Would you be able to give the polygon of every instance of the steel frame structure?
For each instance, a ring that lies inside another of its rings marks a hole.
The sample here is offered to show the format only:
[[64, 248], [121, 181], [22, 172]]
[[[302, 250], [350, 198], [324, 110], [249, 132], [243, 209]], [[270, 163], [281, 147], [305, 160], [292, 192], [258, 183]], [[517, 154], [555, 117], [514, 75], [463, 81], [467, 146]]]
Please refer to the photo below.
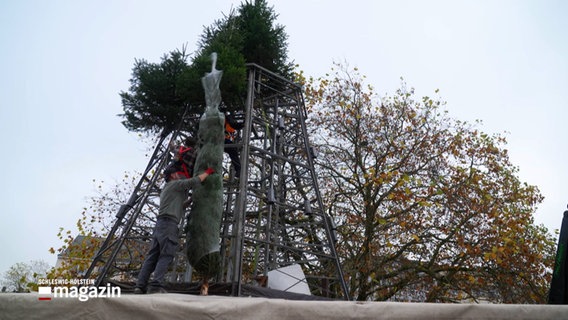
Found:
[[[224, 214], [220, 228], [221, 250], [223, 269], [215, 280], [232, 284], [232, 296], [240, 296], [243, 284], [256, 284], [270, 273], [292, 265], [300, 266], [304, 277], [297, 277], [297, 282], [305, 282], [311, 294], [339, 299], [350, 300], [339, 258], [335, 248], [335, 234], [334, 223], [324, 210], [314, 164], [315, 152], [309, 142], [306, 125], [307, 116], [301, 86], [255, 64], [248, 64], [248, 87], [244, 113], [244, 126], [236, 143], [224, 147], [238, 149], [242, 167], [239, 178], [234, 176], [234, 170], [227, 164], [224, 182]], [[163, 133], [146, 169], [127, 204], [123, 206], [117, 215], [117, 219], [102, 247], [94, 258], [86, 276], [90, 277], [94, 269], [102, 263], [96, 282], [97, 286], [107, 277], [111, 268], [117, 267], [115, 261], [120, 249], [128, 238], [140, 238], [140, 234], [130, 235], [141, 213], [149, 210], [143, 207], [156, 202], [153, 198], [159, 195], [157, 172], [161, 172], [171, 157], [167, 147], [179, 139], [181, 128], [175, 131]], [[187, 264], [181, 252], [174, 270], [188, 270]], [[190, 282], [191, 272], [183, 272], [185, 276], [170, 276], [173, 281]]]

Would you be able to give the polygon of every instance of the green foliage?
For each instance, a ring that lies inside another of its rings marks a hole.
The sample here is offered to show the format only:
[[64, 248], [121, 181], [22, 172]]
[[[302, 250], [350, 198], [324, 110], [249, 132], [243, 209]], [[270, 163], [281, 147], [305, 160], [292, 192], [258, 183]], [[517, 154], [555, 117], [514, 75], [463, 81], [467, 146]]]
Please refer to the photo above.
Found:
[[268, 6], [267, 2], [263, 0], [258, 0], [253, 3], [245, 2], [239, 9], [239, 15], [236, 22], [239, 30], [243, 38], [243, 45], [242, 52], [247, 62], [251, 63], [255, 63], [283, 76], [290, 79], [293, 64], [288, 63], [287, 50], [287, 36], [282, 25], [275, 24], [277, 17], [272, 8]]
[[[223, 70], [223, 80], [221, 84], [221, 90], [225, 107], [231, 110], [242, 109], [246, 95], [246, 72], [245, 63], [255, 63], [286, 77], [290, 77], [293, 64], [287, 63], [287, 36], [283, 26], [275, 24], [277, 16], [265, 0], [260, 0], [253, 3], [247, 1], [241, 4], [237, 11], [233, 11], [223, 19], [215, 21], [213, 25], [206, 27], [200, 40], [198, 53], [192, 63], [192, 75], [194, 85], [199, 84], [199, 79], [193, 77], [200, 77], [210, 70], [211, 63], [208, 57], [214, 52], [218, 53], [218, 69]], [[191, 101], [203, 105], [203, 91], [194, 90]]]
[[246, 1], [235, 11], [205, 28], [199, 42], [195, 55], [188, 64], [189, 57], [184, 49], [173, 51], [163, 57], [161, 63], [150, 63], [144, 60], [137, 60], [134, 67], [129, 92], [120, 92], [124, 113], [120, 116], [124, 118], [123, 124], [129, 131], [148, 132], [158, 132], [164, 129], [172, 129], [178, 122], [186, 106], [190, 106], [190, 112], [197, 115], [201, 114], [205, 105], [203, 89], [201, 83], [201, 77], [211, 70], [210, 53], [217, 52], [218, 58], [217, 69], [223, 70], [223, 80], [220, 87], [225, 108], [230, 111], [242, 109], [246, 98], [246, 63], [255, 63], [287, 77], [291, 76], [292, 64], [287, 62], [287, 37], [283, 26], [274, 24], [277, 16], [265, 0], [258, 0], [253, 3]]
[[204, 110], [201, 106], [205, 106], [205, 97], [201, 82], [201, 79], [206, 73], [211, 71], [211, 63], [210, 56], [212, 52], [217, 52], [218, 60], [216, 69], [223, 71], [223, 77], [220, 86], [223, 100], [225, 105], [230, 106], [235, 106], [230, 109], [240, 109], [244, 106], [244, 102], [246, 97], [246, 68], [244, 58], [236, 48], [224, 45], [220, 42], [214, 42], [210, 46], [203, 50], [201, 54], [194, 59], [192, 65], [190, 72], [189, 80], [191, 84], [190, 99], [191, 102], [200, 106], [199, 110]]
[[125, 119], [122, 124], [131, 131], [158, 132], [165, 129], [170, 130], [176, 126], [186, 106], [189, 102], [188, 94], [193, 86], [190, 80], [189, 66], [187, 62], [188, 57], [184, 50], [176, 50], [164, 56], [159, 64], [150, 63], [145, 60], [136, 60], [133, 70], [129, 92], [120, 92], [124, 111], [122, 115]]

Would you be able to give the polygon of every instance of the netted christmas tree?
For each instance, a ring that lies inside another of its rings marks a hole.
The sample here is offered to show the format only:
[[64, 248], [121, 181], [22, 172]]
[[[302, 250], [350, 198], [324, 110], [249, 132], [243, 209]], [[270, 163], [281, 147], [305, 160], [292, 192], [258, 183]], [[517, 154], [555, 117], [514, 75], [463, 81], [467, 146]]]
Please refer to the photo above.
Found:
[[216, 172], [211, 175], [200, 185], [193, 189], [193, 202], [188, 223], [187, 244], [187, 253], [188, 259], [194, 270], [205, 282], [212, 276], [219, 272], [220, 262], [219, 230], [222, 216], [223, 200], [222, 167], [224, 140], [224, 115], [219, 110], [219, 105], [221, 101], [221, 96], [219, 86], [222, 75], [221, 71], [215, 69], [216, 61], [216, 54], [212, 53], [213, 64], [211, 72], [206, 74], [202, 79], [202, 84], [205, 91], [206, 108], [200, 120], [198, 134], [198, 142], [200, 146], [194, 169], [194, 177], [209, 168], [213, 168]]

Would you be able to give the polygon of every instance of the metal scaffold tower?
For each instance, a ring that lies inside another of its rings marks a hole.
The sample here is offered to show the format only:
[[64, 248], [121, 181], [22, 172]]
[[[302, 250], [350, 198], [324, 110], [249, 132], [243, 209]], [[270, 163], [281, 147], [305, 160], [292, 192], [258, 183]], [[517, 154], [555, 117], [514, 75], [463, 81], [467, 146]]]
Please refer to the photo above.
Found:
[[[220, 247], [222, 259], [222, 273], [216, 277], [215, 281], [231, 284], [231, 296], [241, 296], [243, 286], [266, 286], [280, 290], [346, 300], [350, 299], [335, 246], [335, 230], [334, 223], [324, 210], [314, 165], [315, 151], [310, 145], [306, 124], [307, 115], [301, 86], [255, 64], [249, 64], [248, 69], [248, 91], [244, 109], [240, 114], [244, 123], [234, 144], [225, 144], [225, 149], [236, 149], [239, 154], [242, 168], [238, 178], [227, 154], [225, 158], [224, 187], [224, 212], [220, 230]], [[86, 276], [97, 270], [97, 285], [110, 275], [110, 269], [127, 269], [128, 263], [117, 263], [125, 245], [135, 247], [150, 235], [152, 224], [140, 227], [136, 223], [141, 214], [157, 213], [158, 175], [172, 157], [167, 147], [180, 139], [180, 129], [162, 136], [146, 170], [128, 203], [118, 213], [116, 223], [92, 263]], [[191, 274], [181, 249], [170, 279], [174, 282], [191, 282]], [[195, 119], [187, 120], [183, 123], [198, 123]], [[126, 255], [133, 256], [131, 248]], [[182, 248], [184, 238], [180, 236]]]
[[243, 168], [236, 189], [231, 186], [227, 189], [226, 213], [222, 234], [223, 244], [228, 247], [226, 279], [234, 284], [233, 295], [240, 295], [240, 285], [261, 276], [278, 276], [279, 269], [286, 274], [291, 266], [299, 266], [305, 276], [305, 283], [312, 294], [324, 296], [338, 295], [348, 300], [347, 290], [334, 243], [334, 223], [324, 211], [314, 165], [315, 153], [309, 142], [306, 125], [307, 116], [301, 86], [256, 65], [249, 65], [248, 92], [245, 110], [245, 120], [240, 149]]

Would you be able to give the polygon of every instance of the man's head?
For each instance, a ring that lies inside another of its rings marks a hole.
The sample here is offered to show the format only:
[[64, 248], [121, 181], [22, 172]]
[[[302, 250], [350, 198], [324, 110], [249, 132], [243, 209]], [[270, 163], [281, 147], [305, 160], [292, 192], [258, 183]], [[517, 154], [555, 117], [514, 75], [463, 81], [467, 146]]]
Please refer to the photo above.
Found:
[[164, 177], [166, 182], [168, 182], [172, 180], [185, 179], [189, 178], [189, 177], [185, 171], [177, 165], [173, 164], [169, 165], [164, 171]]
[[180, 146], [179, 149], [173, 158], [173, 165], [177, 166], [177, 170], [185, 172], [189, 179], [192, 173], [194, 165], [197, 155], [196, 151], [193, 147], [188, 147]]
[[[197, 154], [195, 149], [191, 147], [179, 146], [178, 152], [174, 155], [172, 163], [164, 170], [164, 177], [166, 182], [169, 182], [170, 180], [183, 179], [190, 178], [193, 171], [195, 161]], [[189, 137], [186, 141], [186, 145], [192, 142]]]

